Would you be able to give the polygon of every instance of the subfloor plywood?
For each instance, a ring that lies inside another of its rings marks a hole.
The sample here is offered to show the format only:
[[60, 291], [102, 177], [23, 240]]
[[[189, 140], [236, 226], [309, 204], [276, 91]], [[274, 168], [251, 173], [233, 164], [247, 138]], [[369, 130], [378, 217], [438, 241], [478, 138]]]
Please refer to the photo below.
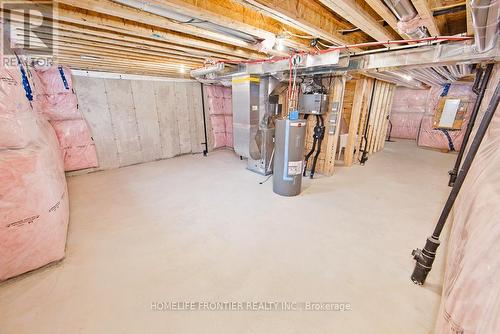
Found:
[[[272, 180], [260, 186], [263, 177], [245, 170], [246, 164], [229, 151], [216, 151], [205, 158], [201, 155], [190, 155], [69, 178], [71, 217], [66, 259], [62, 263], [36, 271], [0, 285], [0, 330], [1, 334], [44, 333], [317, 333], [373, 333], [390, 334], [431, 333], [439, 304], [446, 246], [441, 245], [435, 266], [424, 287], [414, 286], [409, 277], [414, 264], [410, 254], [413, 247], [421, 247], [433, 228], [449, 190], [447, 173], [454, 161], [455, 155], [418, 149], [413, 141], [388, 142], [385, 149], [371, 158], [364, 167], [337, 168], [335, 176], [329, 178], [305, 179], [303, 194], [292, 198], [281, 197], [272, 193]], [[159, 301], [304, 301], [349, 302], [353, 310], [344, 312], [151, 312], [151, 303]]]

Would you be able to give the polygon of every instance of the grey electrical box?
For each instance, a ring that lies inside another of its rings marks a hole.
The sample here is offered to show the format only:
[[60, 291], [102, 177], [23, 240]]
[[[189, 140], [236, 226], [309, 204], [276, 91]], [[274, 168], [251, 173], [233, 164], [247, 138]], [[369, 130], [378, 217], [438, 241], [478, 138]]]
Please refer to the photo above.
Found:
[[308, 114], [324, 114], [327, 110], [328, 95], [326, 94], [314, 93], [316, 94], [301, 94], [299, 97], [299, 103], [298, 107], [299, 113]]

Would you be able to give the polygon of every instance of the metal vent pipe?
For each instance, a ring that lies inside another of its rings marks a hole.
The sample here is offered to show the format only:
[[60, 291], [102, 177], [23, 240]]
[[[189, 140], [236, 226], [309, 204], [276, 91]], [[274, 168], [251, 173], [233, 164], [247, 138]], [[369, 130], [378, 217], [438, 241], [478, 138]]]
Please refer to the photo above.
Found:
[[472, 22], [475, 38], [475, 44], [478, 51], [482, 52], [490, 50], [496, 46], [499, 32], [500, 10], [500, 1], [496, 0], [470, 0], [470, 4], [472, 17]]

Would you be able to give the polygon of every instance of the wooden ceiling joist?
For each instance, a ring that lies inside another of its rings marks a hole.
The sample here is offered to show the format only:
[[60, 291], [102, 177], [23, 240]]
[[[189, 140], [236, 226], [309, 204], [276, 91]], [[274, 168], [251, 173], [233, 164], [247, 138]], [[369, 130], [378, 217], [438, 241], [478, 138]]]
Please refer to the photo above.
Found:
[[88, 0], [84, 1], [78, 0], [59, 0], [60, 3], [87, 10], [99, 13], [117, 17], [150, 25], [199, 37], [245, 48], [251, 49], [255, 46], [237, 38], [199, 28], [195, 26], [178, 23], [170, 19], [161, 16], [106, 0]]
[[[133, 43], [126, 43], [114, 41], [108, 39], [96, 37], [91, 35], [80, 34], [58, 30], [56, 35], [53, 35], [52, 31], [49, 32], [40, 28], [30, 29], [30, 31], [51, 40], [73, 43], [76, 45], [83, 45], [96, 47], [124, 52], [126, 54], [133, 54], [141, 56], [155, 56], [159, 59], [174, 59], [177, 61], [184, 63], [190, 63], [203, 64], [203, 58], [194, 57], [186, 55], [179, 55], [174, 53], [164, 52], [164, 50], [145, 49]], [[28, 32], [24, 31], [24, 37], [28, 36]], [[19, 29], [20, 32], [24, 30]]]
[[[272, 18], [261, 15], [256, 11], [230, 0], [207, 0], [203, 1], [193, 0], [148, 0], [149, 3], [172, 10], [176, 12], [238, 31], [258, 38], [263, 40], [268, 39], [272, 40], [278, 35], [283, 33], [282, 24]], [[293, 37], [283, 40], [283, 44], [295, 49], [304, 50], [308, 49], [308, 44], [306, 40]], [[288, 29], [292, 30], [294, 29], [288, 26]]]
[[[54, 22], [55, 33], [59, 36], [67, 36], [76, 37], [85, 40], [101, 42], [105, 44], [110, 44], [120, 46], [126, 46], [136, 49], [152, 51], [170, 56], [176, 56], [180, 59], [184, 58], [189, 59], [193, 58], [203, 60], [210, 56], [225, 58], [226, 56], [222, 54], [210, 54], [194, 52], [189, 53], [185, 51], [175, 49], [175, 48], [165, 43], [153, 41], [149, 41], [131, 36], [104, 31], [80, 27], [60, 22]], [[11, 17], [13, 22], [23, 22], [21, 21], [16, 21], [16, 17]], [[34, 30], [43, 29], [39, 27]], [[78, 28], [78, 32], [74, 31]]]
[[[334, 15], [328, 11], [320, 4], [313, 1], [305, 0], [290, 0], [286, 1], [276, 0], [234, 0], [237, 2], [259, 11], [264, 15], [270, 16], [284, 24], [289, 25], [313, 37], [320, 38], [330, 43], [338, 45], [344, 45], [365, 42], [365, 38], [353, 34], [349, 35], [344, 35], [339, 31], [343, 29], [350, 28], [349, 24], [338, 21]], [[359, 48], [354, 51], [359, 51]]]
[[435, 19], [432, 12], [428, 0], [411, 0], [420, 17], [424, 22], [431, 36], [440, 36], [441, 34]]
[[410, 37], [404, 33], [400, 33], [398, 28], [397, 25], [398, 21], [396, 17], [383, 2], [382, 0], [365, 0], [368, 5], [376, 12], [377, 12], [384, 21], [395, 31], [404, 39], [409, 39]]
[[378, 22], [358, 5], [354, 0], [320, 0], [324, 5], [340, 15], [376, 40], [379, 41], [385, 41], [395, 39], [389, 31], [384, 28], [382, 24]]
[[173, 77], [184, 78], [188, 79], [190, 74], [186, 73], [180, 73], [176, 71], [160, 69], [150, 69], [142, 67], [136, 67], [128, 65], [114, 64], [107, 64], [98, 62], [90, 61], [82, 61], [70, 56], [66, 57], [60, 57], [55, 60], [58, 62], [64, 64], [71, 67], [75, 69], [93, 71], [110, 72], [132, 74], [137, 74], [157, 76], [168, 76]]
[[[203, 38], [209, 40], [255, 51], [259, 51], [260, 47], [253, 43], [246, 42], [241, 39], [194, 26], [193, 25], [178, 23], [173, 20], [161, 16], [106, 0], [88, 0], [84, 1], [78, 0], [59, 0], [60, 3], [87, 10], [136, 22], [165, 29], [187, 35], [195, 36], [199, 38]], [[275, 55], [285, 55], [284, 52], [276, 51], [270, 52]]]
[[[254, 58], [259, 59], [266, 58], [266, 54], [250, 50], [245, 50], [241, 48], [229, 45], [208, 41], [160, 28], [142, 24], [129, 20], [106, 16], [99, 13], [93, 13], [86, 11], [79, 11], [74, 8], [59, 6], [58, 11], [58, 21], [73, 24], [104, 31], [110, 31], [121, 34], [134, 36], [149, 41], [153, 41], [160, 42], [186, 52], [198, 52], [201, 54], [205, 53], [209, 58], [211, 53], [227, 55], [229, 59], [242, 59]], [[80, 31], [76, 28], [75, 31]]]

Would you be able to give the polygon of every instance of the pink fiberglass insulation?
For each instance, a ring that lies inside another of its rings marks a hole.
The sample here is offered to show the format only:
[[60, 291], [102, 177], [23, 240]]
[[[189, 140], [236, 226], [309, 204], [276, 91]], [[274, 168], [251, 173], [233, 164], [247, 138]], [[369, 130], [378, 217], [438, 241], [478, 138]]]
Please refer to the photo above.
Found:
[[16, 149], [25, 147], [36, 140], [37, 129], [38, 125], [30, 104], [25, 94], [19, 69], [16, 67], [5, 68], [0, 66], [0, 149], [7, 148]]
[[[441, 306], [438, 314], [435, 333], [440, 334], [472, 333], [491, 334], [500, 333], [500, 285], [498, 281], [500, 274], [500, 207], [500, 174], [497, 169], [500, 164], [500, 114], [497, 110], [456, 200], [449, 223], [452, 229], [449, 239], [446, 268], [442, 296]], [[497, 74], [496, 79], [490, 81], [490, 97], [498, 82], [499, 69], [497, 65]], [[491, 99], [485, 96], [483, 106]], [[445, 249], [440, 249], [440, 254], [445, 255]], [[483, 116], [478, 115], [478, 121]]]
[[61, 93], [52, 95], [44, 94], [40, 94], [36, 96], [33, 105], [34, 110], [43, 115], [48, 119], [52, 121], [83, 119], [83, 117], [78, 108], [77, 96], [73, 93]]
[[11, 67], [7, 68], [0, 65], [0, 113], [12, 113], [24, 111], [30, 111], [31, 109], [30, 103], [26, 97], [24, 89], [22, 85], [22, 80], [20, 72], [17, 67]]
[[419, 131], [421, 121], [424, 115], [429, 91], [427, 90], [417, 90], [401, 87], [397, 87], [394, 96], [390, 117], [390, 123], [389, 127], [391, 138], [416, 139]]
[[49, 67], [40, 67], [33, 71], [33, 79], [35, 83], [35, 89], [37, 90], [37, 94], [45, 94], [50, 95], [64, 93], [73, 93], [73, 87], [71, 75], [71, 71], [69, 68], [62, 66], [51, 66]]
[[[469, 103], [467, 111], [461, 130], [447, 130], [443, 131], [438, 129], [434, 129], [433, 126], [434, 117], [443, 89], [442, 87], [432, 87], [429, 92], [426, 111], [421, 124], [418, 137], [418, 145], [423, 146], [440, 149], [451, 149], [451, 145], [457, 152], [460, 148], [464, 137], [464, 134], [475, 98], [470, 85], [458, 84], [452, 84], [448, 92], [447, 97], [468, 97]], [[448, 139], [447, 133], [450, 138]]]
[[53, 121], [51, 123], [56, 133], [62, 153], [64, 161], [64, 167], [66, 171], [71, 171], [99, 166], [98, 165], [96, 151], [94, 142], [89, 131], [88, 125], [85, 120], [81, 119], [82, 120], [75, 120]]
[[230, 147], [234, 147], [233, 140], [233, 127], [232, 129], [233, 123], [233, 117], [231, 114], [230, 116], [226, 115], [224, 117], [225, 121], [226, 133], [226, 146]]
[[78, 104], [77, 97], [72, 88], [71, 69], [60, 66], [53, 66], [48, 68], [37, 68], [34, 75], [36, 92], [35, 99], [33, 103], [34, 110], [48, 119], [55, 129], [60, 145], [64, 159], [65, 171], [71, 171], [95, 167], [98, 167], [96, 149], [93, 141], [91, 137], [90, 130], [82, 114], [78, 108]]
[[233, 147], [232, 114], [232, 109], [231, 88], [222, 86], [209, 85], [205, 86], [206, 103], [212, 126], [212, 132], [214, 140], [214, 148], [227, 147]]
[[57, 139], [52, 128], [46, 120], [38, 118], [36, 132], [38, 136], [37, 141], [22, 149], [0, 149], [0, 281], [7, 279], [40, 267], [64, 257], [69, 213], [68, 198], [64, 170]]

